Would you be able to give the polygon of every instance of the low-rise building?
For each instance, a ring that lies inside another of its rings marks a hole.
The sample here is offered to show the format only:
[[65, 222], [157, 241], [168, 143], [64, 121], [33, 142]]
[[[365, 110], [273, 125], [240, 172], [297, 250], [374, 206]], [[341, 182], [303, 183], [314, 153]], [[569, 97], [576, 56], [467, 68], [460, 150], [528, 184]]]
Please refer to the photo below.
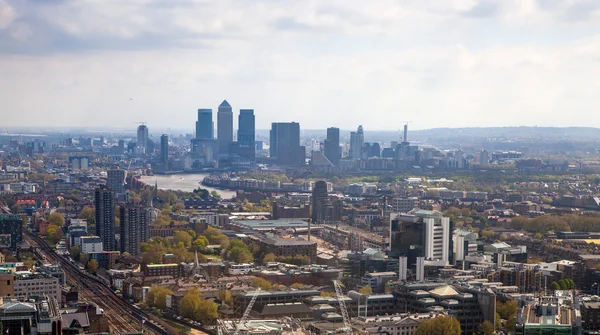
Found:
[[60, 320], [60, 314], [59, 303], [51, 296], [34, 296], [32, 295], [25, 298], [4, 300], [0, 299], [0, 322], [3, 333], [10, 334], [22, 334], [41, 335], [62, 334], [62, 326]]
[[35, 272], [22, 271], [22, 272], [15, 272], [14, 291], [14, 296], [19, 297], [40, 296], [47, 295], [53, 297], [60, 304], [62, 300], [62, 295], [58, 278]]

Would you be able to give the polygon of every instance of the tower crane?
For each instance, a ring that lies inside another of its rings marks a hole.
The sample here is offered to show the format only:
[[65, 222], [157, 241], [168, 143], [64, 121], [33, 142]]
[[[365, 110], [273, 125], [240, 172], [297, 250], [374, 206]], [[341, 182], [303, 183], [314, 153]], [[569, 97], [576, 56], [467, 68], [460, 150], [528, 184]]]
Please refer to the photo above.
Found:
[[251, 310], [256, 300], [258, 295], [260, 292], [260, 288], [256, 289], [258, 290], [255, 290], [251, 299], [242, 317], [237, 324], [236, 330], [234, 334], [235, 335], [239, 335], [240, 329], [240, 325], [245, 324]]
[[342, 285], [340, 281], [336, 280], [333, 281], [337, 297], [337, 298], [340, 308], [342, 315], [344, 326], [343, 332], [350, 335], [352, 334], [352, 330], [345, 302], [343, 299], [342, 291], [341, 287]]

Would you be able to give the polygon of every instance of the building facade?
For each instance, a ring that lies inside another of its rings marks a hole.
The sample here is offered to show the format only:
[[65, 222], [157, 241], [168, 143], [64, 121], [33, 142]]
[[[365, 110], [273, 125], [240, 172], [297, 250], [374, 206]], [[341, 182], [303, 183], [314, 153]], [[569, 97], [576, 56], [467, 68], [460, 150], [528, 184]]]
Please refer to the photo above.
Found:
[[100, 187], [95, 190], [95, 211], [96, 235], [100, 237], [105, 251], [111, 251], [116, 250], [116, 243], [114, 227], [115, 223], [115, 212], [114, 193], [113, 189], [106, 187]]
[[132, 255], [136, 256], [140, 254], [140, 242], [146, 242], [149, 238], [149, 227], [147, 217], [147, 211], [145, 207], [141, 205], [130, 202], [129, 203], [120, 205], [120, 250], [122, 253], [127, 252]]
[[217, 121], [217, 131], [218, 149], [220, 155], [228, 155], [229, 151], [229, 148], [233, 141], [233, 114], [231, 105], [225, 100], [218, 106]]

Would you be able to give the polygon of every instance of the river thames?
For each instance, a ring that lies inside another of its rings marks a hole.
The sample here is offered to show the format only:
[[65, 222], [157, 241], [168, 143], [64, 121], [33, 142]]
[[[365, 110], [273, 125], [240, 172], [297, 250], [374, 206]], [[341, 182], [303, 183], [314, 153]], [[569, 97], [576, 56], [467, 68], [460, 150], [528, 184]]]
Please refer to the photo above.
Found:
[[177, 190], [191, 192], [195, 189], [202, 188], [212, 191], [217, 191], [223, 199], [229, 199], [234, 196], [237, 192], [230, 190], [217, 189], [199, 184], [209, 174], [174, 174], [172, 175], [141, 176], [141, 181], [152, 186], [157, 182], [158, 184], [158, 188], [164, 190]]

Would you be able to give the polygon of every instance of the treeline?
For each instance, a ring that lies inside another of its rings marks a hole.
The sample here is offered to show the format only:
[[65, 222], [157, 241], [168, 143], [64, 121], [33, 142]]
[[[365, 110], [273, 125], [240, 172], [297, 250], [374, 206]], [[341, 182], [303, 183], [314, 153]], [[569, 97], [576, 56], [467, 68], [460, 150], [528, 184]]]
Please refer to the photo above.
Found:
[[526, 230], [527, 232], [546, 234], [550, 231], [558, 232], [562, 231], [595, 232], [600, 232], [600, 216], [584, 216], [572, 215], [556, 216], [544, 215], [535, 218], [515, 217], [511, 219], [511, 224], [513, 228]]

